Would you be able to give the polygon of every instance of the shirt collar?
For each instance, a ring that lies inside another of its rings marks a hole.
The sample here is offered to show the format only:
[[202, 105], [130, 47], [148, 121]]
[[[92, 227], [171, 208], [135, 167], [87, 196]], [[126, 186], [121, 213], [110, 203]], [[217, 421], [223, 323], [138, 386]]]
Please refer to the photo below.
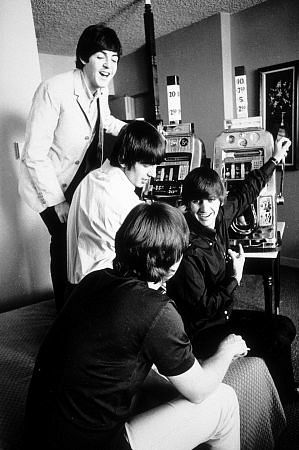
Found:
[[90, 102], [99, 97], [101, 89], [99, 88], [96, 90], [94, 94], [91, 91], [88, 86], [83, 70], [80, 71], [80, 72], [82, 83], [83, 88], [86, 95]]
[[122, 183], [126, 185], [127, 187], [133, 191], [135, 191], [135, 187], [130, 181], [123, 171], [120, 167], [116, 167], [111, 165], [109, 159], [106, 159], [100, 168], [102, 172], [107, 173], [116, 172], [122, 181]]

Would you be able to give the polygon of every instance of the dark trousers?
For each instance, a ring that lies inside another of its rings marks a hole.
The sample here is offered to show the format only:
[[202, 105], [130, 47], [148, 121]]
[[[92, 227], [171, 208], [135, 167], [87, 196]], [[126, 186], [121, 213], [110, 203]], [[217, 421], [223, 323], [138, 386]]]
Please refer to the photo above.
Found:
[[263, 358], [267, 365], [283, 403], [291, 399], [294, 393], [295, 384], [292, 363], [291, 348], [291, 344], [295, 337], [296, 333], [296, 329], [292, 321], [288, 317], [280, 315], [269, 317], [262, 311], [244, 310], [233, 310], [231, 317], [225, 324], [212, 326], [197, 332], [192, 341], [195, 354], [200, 359], [205, 359], [214, 354], [217, 349], [219, 344], [228, 334], [233, 333], [241, 335], [250, 349], [248, 356], [255, 356]]
[[49, 207], [40, 214], [42, 219], [47, 227], [51, 236], [50, 249], [50, 270], [54, 293], [56, 308], [58, 312], [60, 310], [64, 302], [65, 291], [67, 283], [67, 256], [66, 233], [66, 223], [61, 223], [53, 207]]

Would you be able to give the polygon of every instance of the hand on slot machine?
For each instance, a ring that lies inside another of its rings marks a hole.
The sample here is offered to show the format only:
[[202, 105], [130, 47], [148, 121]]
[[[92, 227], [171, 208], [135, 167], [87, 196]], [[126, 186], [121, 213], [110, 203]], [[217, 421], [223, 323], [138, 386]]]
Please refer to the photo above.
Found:
[[273, 157], [277, 162], [277, 164], [278, 164], [286, 158], [288, 150], [291, 145], [291, 140], [285, 137], [281, 137], [276, 139], [274, 148]]

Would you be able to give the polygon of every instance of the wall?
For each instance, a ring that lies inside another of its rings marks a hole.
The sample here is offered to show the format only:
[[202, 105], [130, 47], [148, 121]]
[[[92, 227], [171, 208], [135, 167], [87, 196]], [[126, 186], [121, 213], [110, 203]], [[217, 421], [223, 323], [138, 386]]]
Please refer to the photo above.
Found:
[[[224, 116], [222, 67], [225, 56], [221, 51], [221, 44], [223, 37], [221, 33], [221, 16], [217, 15], [156, 40], [161, 115], [164, 122], [168, 122], [166, 90], [166, 75], [179, 75], [181, 88], [182, 118], [186, 122], [191, 121], [195, 123], [196, 134], [205, 142], [208, 157], [212, 156], [213, 143], [217, 134], [223, 129]], [[255, 71], [261, 67], [299, 59], [299, 7], [298, 0], [270, 0], [231, 16], [231, 63], [233, 76], [235, 66], [244, 65], [247, 70], [249, 115], [259, 115], [258, 88]], [[299, 180], [298, 171], [287, 171], [285, 183], [285, 204], [278, 208], [279, 220], [287, 221], [282, 251], [282, 263], [299, 267], [299, 227], [298, 223], [299, 211]], [[146, 85], [141, 85], [145, 64], [144, 53], [138, 51], [121, 59], [118, 75], [115, 80], [116, 91], [131, 95], [146, 90]], [[233, 78], [230, 89], [233, 89]]]
[[0, 245], [0, 284], [1, 288], [0, 309], [4, 309], [19, 302], [23, 303], [33, 295], [40, 297], [42, 293], [50, 290], [48, 251], [48, 236], [38, 216], [29, 209], [20, 199], [17, 190], [19, 161], [15, 158], [14, 141], [24, 141], [25, 123], [29, 110], [33, 93], [40, 80], [40, 73], [38, 57], [30, 0], [1, 0], [0, 31], [0, 51], [2, 67], [0, 74], [1, 95], [0, 100], [0, 225], [1, 232]]
[[[299, 59], [299, 5], [298, 0], [271, 0], [232, 16], [231, 21], [232, 53], [232, 62], [233, 66], [245, 65], [248, 87], [249, 114], [253, 115], [259, 115], [259, 84], [256, 69]], [[278, 219], [286, 222], [282, 251], [282, 263], [292, 266], [299, 267], [299, 204], [298, 200], [299, 190], [299, 171], [288, 171], [285, 176], [284, 189], [285, 204], [278, 207]]]
[[74, 69], [75, 65], [75, 56], [50, 55], [49, 54], [39, 53], [39, 60], [40, 64], [41, 76], [42, 80], [45, 80], [55, 75]]
[[[221, 130], [223, 126], [223, 111], [222, 66], [220, 16], [218, 15], [191, 26], [157, 39], [156, 44], [159, 88], [160, 110], [161, 117], [164, 123], [168, 123], [166, 79], [167, 75], [178, 75], [180, 81], [182, 116], [182, 122], [194, 122], [196, 134], [203, 139], [208, 153], [212, 151], [215, 134], [215, 130]], [[118, 71], [114, 81], [115, 89], [118, 95], [137, 95], [147, 90], [146, 77], [146, 61], [143, 48], [136, 52], [121, 59]]]

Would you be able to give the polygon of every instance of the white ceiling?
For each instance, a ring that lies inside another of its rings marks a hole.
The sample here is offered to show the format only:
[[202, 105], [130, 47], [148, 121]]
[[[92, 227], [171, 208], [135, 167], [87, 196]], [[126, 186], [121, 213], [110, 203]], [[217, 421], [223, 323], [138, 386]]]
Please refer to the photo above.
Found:
[[[99, 22], [104, 23], [116, 31], [122, 44], [124, 55], [131, 53], [142, 46], [145, 42], [143, 17], [145, 0], [31, 0], [39, 52], [51, 54], [74, 56], [77, 42], [80, 35], [86, 26]], [[261, 3], [267, 0], [151, 0], [152, 10], [154, 15], [155, 37], [157, 38], [190, 25], [220, 12], [235, 13]]]

